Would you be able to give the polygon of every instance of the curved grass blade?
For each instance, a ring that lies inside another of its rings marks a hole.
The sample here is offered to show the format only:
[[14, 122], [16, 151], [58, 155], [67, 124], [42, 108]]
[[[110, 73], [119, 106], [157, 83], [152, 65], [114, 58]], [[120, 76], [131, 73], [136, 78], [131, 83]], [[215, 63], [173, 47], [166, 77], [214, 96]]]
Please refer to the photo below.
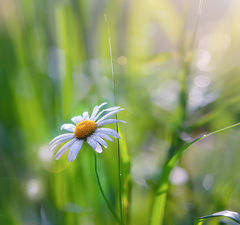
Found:
[[202, 136], [198, 138], [197, 138], [190, 142], [185, 144], [165, 163], [159, 183], [158, 187], [154, 201], [152, 212], [152, 215], [150, 224], [153, 225], [162, 225], [164, 216], [165, 208], [169, 186], [169, 180], [168, 180], [170, 173], [184, 152], [193, 144], [210, 136], [240, 125], [240, 121], [239, 123], [234, 124], [218, 130]]
[[227, 210], [223, 211], [222, 211], [215, 213], [205, 216], [199, 218], [195, 221], [194, 225], [199, 225], [203, 224], [203, 222], [207, 219], [209, 219], [217, 217], [226, 217], [228, 219], [232, 220], [238, 224], [240, 224], [240, 215], [239, 213]]

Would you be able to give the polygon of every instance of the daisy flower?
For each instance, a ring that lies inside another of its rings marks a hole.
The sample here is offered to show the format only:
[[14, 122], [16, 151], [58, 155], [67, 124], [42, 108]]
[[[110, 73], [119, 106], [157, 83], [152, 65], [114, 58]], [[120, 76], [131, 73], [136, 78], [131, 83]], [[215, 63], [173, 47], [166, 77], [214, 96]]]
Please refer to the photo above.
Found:
[[[120, 138], [119, 134], [115, 130], [108, 128], [100, 128], [105, 125], [119, 122], [126, 123], [125, 121], [114, 119], [108, 119], [113, 115], [125, 109], [118, 106], [114, 107], [107, 108], [99, 112], [102, 107], [108, 103], [105, 102], [98, 106], [95, 106], [91, 115], [91, 117], [88, 112], [84, 112], [82, 115], [76, 116], [71, 119], [74, 124], [62, 124], [61, 129], [69, 132], [68, 133], [62, 134], [56, 137], [49, 143], [49, 147], [51, 151], [56, 150], [61, 143], [66, 142], [58, 151], [55, 156], [56, 161], [69, 149], [68, 160], [70, 162], [74, 160], [78, 154], [81, 148], [84, 141], [85, 141], [98, 153], [102, 153], [102, 146], [107, 149], [107, 144], [104, 139], [111, 141], [113, 140], [109, 136], [115, 137], [116, 138]], [[104, 115], [102, 114], [107, 113]]]

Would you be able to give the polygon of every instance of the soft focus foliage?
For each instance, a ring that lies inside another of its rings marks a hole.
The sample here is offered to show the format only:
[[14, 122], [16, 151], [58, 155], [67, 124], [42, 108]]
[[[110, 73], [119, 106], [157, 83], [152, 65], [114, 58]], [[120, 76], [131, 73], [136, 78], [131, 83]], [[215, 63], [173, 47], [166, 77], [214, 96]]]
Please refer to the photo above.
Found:
[[[94, 105], [107, 101], [114, 106], [114, 100], [108, 40], [108, 25], [111, 30], [113, 57], [116, 81], [116, 102], [127, 109], [119, 114], [119, 119], [127, 121], [127, 125], [119, 125], [123, 138], [120, 142], [122, 157], [123, 200], [125, 220], [131, 224], [144, 225], [149, 223], [153, 199], [161, 169], [166, 158], [173, 154], [184, 141], [188, 141], [203, 134], [240, 121], [240, 66], [239, 62], [240, 54], [240, 2], [236, 0], [219, 0], [203, 1], [202, 12], [192, 52], [189, 48], [197, 16], [198, 1], [182, 0], [125, 0], [121, 1], [99, 0], [4, 0], [0, 2], [0, 108], [0, 225], [69, 225], [76, 224], [87, 225], [94, 224], [98, 225], [115, 224], [100, 194], [94, 172], [93, 151], [85, 144], [74, 163], [67, 163], [67, 154], [58, 161], [54, 161], [48, 150], [48, 142], [60, 132], [60, 125], [69, 120], [73, 116], [92, 109]], [[240, 169], [239, 128], [235, 128], [208, 138], [190, 147], [170, 176], [171, 185], [166, 208], [165, 225], [190, 225], [198, 217], [227, 209], [240, 212], [240, 192], [239, 173]], [[98, 157], [99, 175], [105, 191], [111, 204], [118, 210], [118, 185], [116, 141]], [[191, 55], [190, 60], [185, 62], [185, 55]], [[104, 14], [108, 16], [108, 24], [105, 23]], [[131, 161], [131, 177], [128, 175]]]

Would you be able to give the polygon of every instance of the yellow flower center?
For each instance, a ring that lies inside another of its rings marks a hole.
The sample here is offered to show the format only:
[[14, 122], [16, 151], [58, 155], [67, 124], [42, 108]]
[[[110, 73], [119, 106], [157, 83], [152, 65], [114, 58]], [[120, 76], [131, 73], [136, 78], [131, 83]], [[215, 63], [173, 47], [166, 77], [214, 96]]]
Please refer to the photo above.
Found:
[[80, 139], [84, 139], [85, 138], [91, 134], [96, 130], [97, 126], [95, 122], [90, 120], [86, 120], [79, 122], [76, 126], [74, 131], [74, 135], [78, 138]]

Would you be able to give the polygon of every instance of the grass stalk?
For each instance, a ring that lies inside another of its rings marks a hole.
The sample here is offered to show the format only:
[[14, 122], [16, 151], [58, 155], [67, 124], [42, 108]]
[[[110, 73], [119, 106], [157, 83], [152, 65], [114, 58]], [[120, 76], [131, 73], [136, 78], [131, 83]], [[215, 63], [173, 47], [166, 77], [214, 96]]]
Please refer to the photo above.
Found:
[[[108, 22], [108, 19], [106, 14], [104, 14], [104, 16], [105, 22], [107, 26], [108, 38], [108, 42], [111, 65], [111, 71], [113, 86], [114, 104], [115, 105], [117, 105], [116, 96], [116, 81], [114, 72], [114, 68], [112, 52], [111, 36], [110, 29]], [[122, 196], [122, 190], [121, 171], [121, 155], [120, 148], [119, 139], [117, 139], [117, 147], [118, 165], [118, 174], [119, 192], [119, 203], [120, 219], [122, 225], [123, 223], [123, 215]], [[118, 125], [116, 122], [116, 129], [117, 133], [119, 132]], [[118, 119], [117, 114], [115, 116], [116, 119]]]

